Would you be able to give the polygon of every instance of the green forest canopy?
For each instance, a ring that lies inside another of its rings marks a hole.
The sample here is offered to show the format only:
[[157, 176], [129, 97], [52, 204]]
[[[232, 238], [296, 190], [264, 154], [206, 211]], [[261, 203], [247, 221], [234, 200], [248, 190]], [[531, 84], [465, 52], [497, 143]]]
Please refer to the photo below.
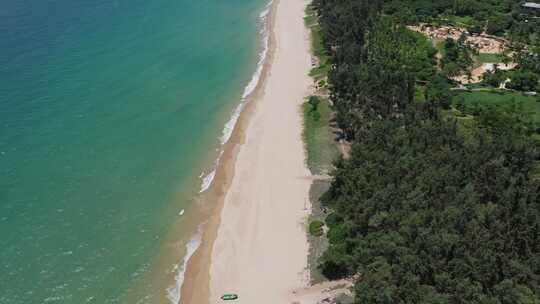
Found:
[[[401, 23], [453, 14], [470, 16], [474, 22], [487, 21], [493, 16], [513, 14], [517, 2], [511, 1], [315, 0], [314, 5], [319, 15], [323, 44], [332, 64], [328, 79], [338, 123], [353, 143], [350, 159], [337, 161], [331, 188], [320, 200], [332, 211], [327, 218], [329, 247], [319, 262], [321, 270], [328, 278], [338, 278], [355, 274], [361, 274], [355, 288], [355, 303], [540, 303], [540, 184], [535, 169], [538, 165], [538, 151], [521, 121], [514, 119], [505, 112], [486, 109], [475, 118], [471, 134], [461, 134], [457, 120], [442, 114], [442, 107], [448, 107], [449, 89], [444, 83], [446, 76], [437, 74], [434, 49], [422, 37], [407, 30]], [[417, 81], [428, 82], [425, 102], [415, 102]]]

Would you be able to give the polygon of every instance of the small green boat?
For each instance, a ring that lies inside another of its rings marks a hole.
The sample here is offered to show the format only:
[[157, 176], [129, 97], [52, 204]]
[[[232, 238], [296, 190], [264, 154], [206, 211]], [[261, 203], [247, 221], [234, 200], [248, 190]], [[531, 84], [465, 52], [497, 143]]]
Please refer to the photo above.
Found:
[[221, 299], [226, 301], [230, 300], [234, 300], [238, 299], [238, 295], [234, 294], [224, 294], [221, 298]]

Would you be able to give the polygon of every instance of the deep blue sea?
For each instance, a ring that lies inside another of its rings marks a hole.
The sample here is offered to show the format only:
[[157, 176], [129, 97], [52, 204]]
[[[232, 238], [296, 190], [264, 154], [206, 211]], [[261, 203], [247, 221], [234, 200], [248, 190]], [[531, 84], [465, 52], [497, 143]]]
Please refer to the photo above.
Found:
[[257, 67], [261, 45], [261, 13], [265, 8], [267, 0], [92, 0], [18, 0], [1, 2], [0, 12], [0, 304], [58, 303], [167, 303], [184, 255], [186, 243], [192, 238], [193, 231], [182, 231], [182, 224], [201, 186], [202, 173], [208, 173], [218, 152], [223, 127], [241, 100], [245, 88]]

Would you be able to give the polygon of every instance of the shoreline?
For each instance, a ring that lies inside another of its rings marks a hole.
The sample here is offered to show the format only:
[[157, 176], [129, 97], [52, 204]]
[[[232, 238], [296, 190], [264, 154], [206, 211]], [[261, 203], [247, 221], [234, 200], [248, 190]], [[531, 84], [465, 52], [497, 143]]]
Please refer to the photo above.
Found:
[[262, 36], [260, 42], [262, 45], [255, 71], [252, 75], [248, 83], [244, 88], [239, 104], [235, 106], [229, 119], [224, 125], [219, 139], [220, 143], [220, 152], [214, 162], [214, 167], [208, 172], [203, 171], [199, 177], [202, 180], [199, 194], [202, 194], [209, 189], [213, 182], [223, 154], [227, 144], [233, 135], [241, 115], [248, 104], [254, 101], [258, 91], [264, 84], [265, 71], [269, 69], [268, 63], [271, 58], [272, 22], [272, 13], [275, 0], [269, 0], [265, 6], [264, 10], [258, 15], [262, 26], [259, 34]]
[[[228, 198], [242, 168], [241, 154], [245, 148], [248, 137], [253, 136], [254, 131], [251, 125], [261, 106], [265, 104], [263, 99], [267, 93], [269, 82], [275, 69], [277, 51], [277, 40], [282, 37], [276, 37], [276, 19], [279, 12], [280, 0], [275, 0], [270, 3], [267, 19], [268, 35], [268, 49], [267, 57], [262, 67], [261, 76], [257, 85], [250, 97], [243, 101], [243, 108], [229, 139], [223, 146], [223, 152], [216, 168], [214, 180], [205, 192], [201, 194], [200, 204], [203, 209], [209, 209], [209, 218], [203, 225], [203, 233], [200, 245], [188, 261], [181, 290], [180, 302], [184, 304], [208, 304], [211, 296], [215, 294], [216, 264], [220, 264], [219, 257], [215, 256], [215, 247], [224, 239], [219, 237], [223, 230], [224, 221], [230, 219], [223, 214], [228, 210]], [[301, 136], [302, 125], [300, 106], [309, 90], [312, 80], [308, 77], [310, 57], [307, 30], [304, 25], [304, 12], [307, 2], [300, 0], [295, 0], [294, 4], [302, 7], [298, 20], [283, 20], [284, 16], [278, 22], [298, 22], [302, 27], [302, 41], [305, 45], [305, 54], [299, 54], [306, 58], [305, 64], [304, 79], [297, 79], [303, 94], [292, 106], [296, 108], [293, 114], [297, 117], [298, 141], [300, 149], [296, 152], [302, 156], [299, 166], [305, 168], [305, 174], [310, 175], [305, 163], [305, 153]], [[307, 236], [304, 227], [300, 227], [299, 231], [304, 239], [303, 248], [298, 251], [305, 261], [300, 263], [300, 269], [307, 269], [307, 257], [308, 251]], [[294, 217], [294, 225], [297, 225], [296, 221], [305, 222], [309, 211], [305, 212], [305, 200], [296, 203], [304, 208], [301, 212]], [[298, 275], [298, 284], [290, 286], [291, 290], [306, 286], [310, 283], [302, 275]], [[299, 189], [300, 193], [305, 192], [305, 197], [309, 197], [309, 189], [310, 183], [302, 179], [305, 189]], [[275, 117], [276, 123], [279, 123], [279, 117]], [[296, 99], [297, 95], [290, 97]], [[259, 244], [251, 244], [255, 247]]]
[[[207, 211], [208, 217], [200, 226], [202, 231], [199, 245], [187, 262], [184, 271], [184, 280], [180, 288], [180, 303], [187, 304], [207, 304], [210, 294], [210, 262], [212, 250], [221, 220], [221, 212], [224, 206], [225, 197], [234, 176], [234, 167], [240, 146], [244, 143], [246, 129], [258, 100], [262, 94], [273, 63], [275, 49], [274, 24], [275, 12], [280, 0], [270, 0], [265, 22], [268, 32], [266, 56], [263, 63], [260, 78], [252, 93], [247, 98], [243, 98], [235, 109], [242, 108], [231, 132], [226, 140], [222, 142], [222, 151], [216, 162], [212, 180], [209, 185], [201, 192], [196, 204], [199, 208]], [[234, 118], [232, 117], [227, 124]]]
[[[242, 144], [243, 122], [248, 119], [249, 113], [261, 92], [270, 69], [273, 53], [273, 33], [272, 28], [273, 14], [277, 0], [267, 0], [257, 13], [258, 21], [256, 25], [259, 30], [256, 42], [259, 46], [254, 67], [246, 80], [239, 96], [232, 97], [238, 101], [232, 105], [229, 113], [224, 115], [225, 120], [215, 137], [217, 144], [208, 155], [204, 158], [202, 168], [193, 170], [192, 176], [197, 176], [196, 181], [188, 191], [193, 190], [193, 195], [180, 198], [189, 200], [190, 204], [181, 210], [171, 206], [165, 213], [171, 213], [177, 214], [178, 218], [163, 238], [159, 250], [164, 253], [155, 256], [152, 260], [153, 267], [149, 272], [145, 273], [146, 279], [140, 279], [131, 284], [122, 298], [126, 303], [140, 301], [140, 296], [134, 290], [147, 287], [143, 283], [149, 281], [156, 285], [153, 289], [162, 291], [157, 297], [162, 303], [184, 303], [192, 297], [191, 288], [185, 288], [201, 281], [201, 269], [205, 269], [200, 260], [205, 258], [205, 247], [211, 246], [212, 239], [211, 235], [217, 220], [216, 215], [221, 207], [223, 194], [228, 187], [226, 181], [232, 177], [234, 168], [229, 164], [234, 162], [237, 146]], [[170, 197], [169, 201], [174, 202], [183, 195], [182, 191], [175, 191]]]
[[273, 50], [271, 64], [261, 92], [248, 116], [242, 143], [239, 147], [231, 181], [225, 195], [216, 236], [209, 260], [210, 302], [219, 301], [220, 296], [226, 293], [236, 293], [240, 296], [236, 303], [260, 303], [293, 302], [299, 299], [294, 292], [309, 286], [309, 275], [307, 259], [309, 247], [306, 228], [309, 211], [309, 188], [311, 184], [311, 173], [307, 167], [304, 142], [302, 137], [303, 125], [301, 106], [310, 90], [312, 79], [308, 76], [311, 68], [311, 55], [309, 49], [309, 33], [304, 23], [307, 0], [292, 0], [275, 3], [272, 20]]

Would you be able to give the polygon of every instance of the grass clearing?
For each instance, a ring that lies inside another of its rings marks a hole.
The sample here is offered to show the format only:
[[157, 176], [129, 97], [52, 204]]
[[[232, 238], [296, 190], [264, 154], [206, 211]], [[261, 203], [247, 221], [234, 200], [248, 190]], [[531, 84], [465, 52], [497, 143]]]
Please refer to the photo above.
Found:
[[446, 15], [439, 15], [441, 16], [437, 17], [430, 21], [430, 23], [436, 26], [442, 26], [446, 25], [466, 28], [472, 26], [474, 23], [474, 18], [469, 16]]
[[320, 101], [316, 107], [306, 101], [302, 106], [304, 125], [303, 136], [305, 144], [307, 156], [307, 164], [312, 173], [317, 174], [327, 173], [331, 169], [332, 163], [337, 155], [337, 149], [333, 143], [332, 136], [329, 126], [329, 122], [332, 110], [328, 101], [319, 97]]
[[452, 118], [457, 120], [457, 127], [460, 134], [464, 135], [464, 137], [468, 139], [472, 138], [473, 130], [475, 127], [475, 123], [474, 116], [465, 114], [454, 107], [449, 110], [443, 110], [442, 113], [443, 117]]
[[446, 54], [445, 42], [444, 40], [437, 40], [439, 41], [435, 41], [435, 47], [436, 49], [439, 53], [442, 59], [443, 56], [444, 58], [445, 52]]
[[306, 6], [304, 21], [307, 27], [311, 27], [316, 24], [317, 24], [317, 18], [315, 10], [313, 6], [311, 5]]
[[[302, 136], [304, 141], [307, 165], [312, 174], [327, 174], [332, 168], [333, 161], [339, 153], [334, 141], [334, 135], [331, 130], [329, 122], [333, 111], [327, 98], [316, 95], [309, 97], [302, 106], [302, 110], [304, 127]], [[328, 246], [328, 241], [324, 234], [323, 228], [326, 215], [320, 201], [320, 197], [329, 189], [331, 183], [327, 180], [314, 180], [310, 186], [309, 199], [311, 203], [311, 216], [307, 228], [309, 244], [308, 265], [310, 272], [310, 280], [312, 284], [320, 283], [326, 280], [318, 267], [318, 261]], [[330, 70], [329, 57], [326, 55], [322, 41], [321, 29], [318, 23], [318, 18], [312, 4], [306, 8], [305, 24], [310, 29], [311, 41], [311, 52], [317, 60], [309, 74], [320, 87], [325, 87], [327, 74]]]
[[[332, 110], [328, 100], [319, 96], [309, 96], [308, 101], [303, 104], [302, 109], [304, 120], [304, 128], [303, 135], [306, 148], [307, 160], [307, 165], [313, 174], [321, 174], [329, 172], [333, 161], [337, 155], [338, 151], [333, 142], [333, 135], [330, 130], [329, 126]], [[310, 29], [311, 41], [311, 53], [318, 59], [310, 73], [315, 82], [324, 87], [325, 81], [331, 66], [329, 58], [326, 54], [323, 44], [320, 25], [318, 23], [318, 17], [313, 6], [309, 5], [306, 9], [306, 15], [304, 19], [306, 26]], [[316, 104], [311, 103], [313, 98], [317, 100]]]
[[311, 204], [311, 215], [309, 221], [306, 225], [306, 230], [310, 244], [308, 256], [308, 262], [310, 273], [310, 280], [312, 284], [320, 283], [326, 281], [326, 279], [322, 274], [320, 268], [318, 268], [318, 261], [328, 247], [328, 241], [326, 237], [312, 236], [309, 230], [309, 222], [316, 221], [324, 222], [326, 215], [320, 202], [320, 198], [330, 187], [330, 180], [314, 180], [310, 188], [309, 197]]
[[315, 11], [311, 4], [306, 9], [306, 15], [304, 18], [305, 23], [308, 28], [310, 28], [311, 42], [311, 50], [313, 55], [317, 58], [318, 62], [318, 66], [314, 67], [310, 72], [310, 76], [317, 81], [326, 78], [330, 69], [329, 57], [326, 54], [323, 43], [320, 25], [318, 23], [317, 16]]

